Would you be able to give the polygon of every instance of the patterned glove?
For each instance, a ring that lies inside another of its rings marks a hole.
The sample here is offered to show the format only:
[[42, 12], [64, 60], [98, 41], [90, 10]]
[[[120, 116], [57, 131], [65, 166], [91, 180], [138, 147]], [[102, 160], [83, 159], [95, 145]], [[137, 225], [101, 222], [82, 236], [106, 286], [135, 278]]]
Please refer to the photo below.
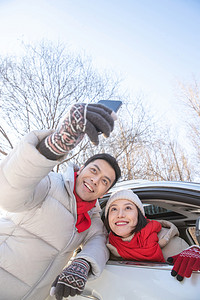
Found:
[[51, 296], [55, 295], [56, 300], [62, 300], [64, 296], [65, 297], [79, 295], [83, 292], [88, 277], [88, 273], [90, 269], [90, 265], [89, 264], [86, 260], [82, 259], [76, 259], [71, 263], [72, 264], [63, 270], [63, 271], [56, 279], [53, 283], [52, 286], [50, 293]]
[[168, 258], [167, 260], [170, 264], [174, 264], [174, 266], [171, 272], [171, 275], [177, 278], [178, 281], [182, 281], [184, 277], [190, 278], [192, 271], [200, 271], [200, 247], [199, 247], [195, 245], [188, 248], [183, 251], [177, 255]]
[[113, 129], [114, 125], [114, 121], [116, 118], [116, 114], [111, 110], [105, 106], [101, 104], [88, 104], [80, 103], [72, 106], [64, 118], [57, 130], [53, 134], [49, 136], [43, 141], [39, 144], [38, 148], [41, 153], [50, 159], [56, 159], [60, 156], [62, 156], [75, 147], [83, 138], [85, 133], [89, 136], [90, 140], [97, 146], [99, 142], [98, 136], [101, 131], [104, 135], [104, 136], [108, 137]]

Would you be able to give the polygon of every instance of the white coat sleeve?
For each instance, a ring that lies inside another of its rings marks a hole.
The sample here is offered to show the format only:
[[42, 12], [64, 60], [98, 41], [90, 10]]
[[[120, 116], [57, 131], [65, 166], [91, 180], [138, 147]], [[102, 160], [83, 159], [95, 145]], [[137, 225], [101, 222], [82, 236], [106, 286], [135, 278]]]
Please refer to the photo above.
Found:
[[95, 217], [92, 218], [92, 224], [89, 230], [86, 241], [85, 242], [82, 249], [75, 258], [82, 258], [86, 260], [90, 263], [91, 267], [91, 269], [89, 275], [89, 279], [94, 279], [100, 276], [109, 258], [109, 252], [107, 247], [106, 246], [107, 236], [107, 232], [101, 219], [99, 214], [95, 214]]
[[30, 208], [35, 205], [34, 201], [42, 201], [47, 191], [49, 183], [48, 174], [58, 162], [49, 160], [39, 153], [36, 147], [40, 141], [46, 136], [52, 133], [52, 130], [44, 131], [34, 131], [26, 135], [21, 141], [1, 163], [0, 168], [0, 208], [12, 212], [19, 212]]

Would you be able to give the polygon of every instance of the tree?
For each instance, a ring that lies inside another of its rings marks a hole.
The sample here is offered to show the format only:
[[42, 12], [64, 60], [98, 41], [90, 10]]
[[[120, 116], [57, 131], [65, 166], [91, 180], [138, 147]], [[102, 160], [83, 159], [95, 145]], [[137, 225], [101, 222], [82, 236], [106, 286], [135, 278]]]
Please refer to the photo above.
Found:
[[[143, 104], [143, 99], [136, 96], [134, 102], [127, 92], [122, 93], [119, 79], [114, 74], [106, 73], [100, 74], [93, 68], [91, 58], [71, 53], [65, 45], [60, 44], [56, 45], [46, 40], [34, 46], [30, 45], [24, 45], [24, 53], [18, 57], [0, 57], [0, 106], [2, 119], [0, 129], [0, 158], [8, 154], [20, 137], [31, 130], [57, 128], [59, 121], [63, 117], [68, 106], [77, 102], [96, 102], [101, 99], [113, 100], [123, 100], [123, 105], [118, 114], [118, 120], [109, 139], [99, 136], [100, 142], [99, 147], [93, 147], [87, 137], [72, 151], [68, 153], [65, 161], [71, 160], [80, 166], [84, 163], [89, 156], [97, 153], [108, 152], [117, 158], [122, 169], [122, 179], [177, 180], [186, 180], [191, 181], [193, 177], [193, 170], [185, 153], [178, 143], [168, 135], [164, 134], [168, 128], [159, 132], [160, 125], [154, 122], [154, 117], [147, 106]], [[198, 123], [189, 123], [196, 137], [200, 134]], [[191, 108], [200, 116], [199, 105], [191, 104]], [[198, 90], [196, 92], [194, 99], [198, 97]], [[65, 168], [63, 164], [57, 168]]]
[[29, 45], [24, 45], [24, 54], [20, 57], [8, 57], [0, 59], [0, 81], [1, 93], [0, 98], [2, 111], [5, 121], [5, 128], [1, 128], [0, 133], [3, 138], [0, 143], [0, 151], [2, 156], [7, 154], [20, 137], [31, 130], [40, 129], [56, 128], [68, 106], [77, 102], [96, 102], [101, 99], [123, 99], [123, 107], [120, 111], [119, 115], [119, 119], [111, 136], [108, 140], [100, 136], [101, 144], [97, 147], [93, 147], [87, 137], [71, 152], [67, 156], [65, 161], [71, 160], [80, 165], [90, 156], [99, 152], [108, 152], [115, 156], [124, 167], [123, 177], [126, 179], [132, 178], [132, 167], [134, 163], [130, 161], [129, 153], [134, 151], [137, 141], [147, 139], [147, 135], [149, 124], [145, 125], [146, 119], [146, 113], [142, 104], [142, 99], [133, 102], [126, 93], [122, 93], [120, 89], [120, 82], [115, 76], [105, 73], [101, 75], [93, 69], [91, 59], [70, 53], [64, 45], [55, 45], [49, 42], [43, 42], [35, 46]]
[[200, 83], [194, 78], [191, 83], [180, 83], [179, 88], [179, 97], [180, 103], [184, 105], [184, 110], [181, 116], [185, 130], [187, 133], [187, 142], [186, 146], [189, 154], [192, 159], [193, 164], [195, 167], [194, 171], [196, 178], [195, 180], [200, 180], [200, 170], [199, 172], [200, 165], [199, 160], [200, 162]]
[[[144, 107], [142, 103], [142, 99], [138, 96], [134, 102], [127, 98], [127, 102], [123, 104], [118, 114], [118, 121], [116, 122], [114, 130], [109, 138], [110, 139], [105, 139], [101, 136], [99, 137], [101, 142], [98, 147], [87, 147], [86, 151], [80, 152], [76, 157], [75, 164], [83, 164], [88, 157], [93, 155], [97, 153], [107, 152], [116, 157], [119, 163], [122, 168], [122, 179], [127, 180], [137, 178], [137, 174], [141, 159], [141, 155], [137, 156], [137, 152], [141, 145], [142, 144], [147, 144], [150, 139], [152, 127], [152, 118]], [[143, 168], [140, 173], [146, 173]], [[141, 166], [146, 169], [145, 165]]]
[[149, 180], [180, 181], [193, 181], [193, 170], [191, 165], [184, 151], [177, 141], [168, 138], [166, 141], [162, 136], [162, 139], [159, 139], [150, 145], [148, 148], [144, 147], [142, 153], [143, 162], [146, 166], [146, 173], [143, 174], [144, 178]]
[[18, 138], [31, 130], [42, 129], [56, 128], [61, 118], [69, 105], [78, 102], [95, 102], [101, 99], [119, 99], [119, 80], [106, 73], [100, 75], [97, 71], [93, 69], [91, 59], [70, 53], [66, 46], [60, 44], [56, 45], [47, 41], [43, 41], [35, 46], [27, 45], [23, 45], [24, 53], [19, 57], [0, 57], [0, 103], [2, 119], [4, 119], [6, 126], [1, 128], [0, 134], [3, 138], [0, 143], [0, 151], [2, 155], [6, 155], [16, 142]]

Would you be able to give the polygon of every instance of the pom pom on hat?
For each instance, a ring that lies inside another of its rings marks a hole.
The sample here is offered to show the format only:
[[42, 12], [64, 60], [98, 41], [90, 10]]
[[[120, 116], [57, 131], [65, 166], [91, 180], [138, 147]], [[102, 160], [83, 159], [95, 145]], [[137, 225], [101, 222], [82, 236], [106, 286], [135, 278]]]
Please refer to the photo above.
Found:
[[128, 200], [134, 203], [139, 209], [144, 216], [145, 216], [144, 208], [143, 207], [142, 203], [139, 198], [136, 194], [131, 191], [133, 190], [119, 190], [119, 191], [112, 193], [108, 201], [107, 202], [105, 209], [105, 217], [106, 217], [110, 206], [114, 201], [119, 200]]

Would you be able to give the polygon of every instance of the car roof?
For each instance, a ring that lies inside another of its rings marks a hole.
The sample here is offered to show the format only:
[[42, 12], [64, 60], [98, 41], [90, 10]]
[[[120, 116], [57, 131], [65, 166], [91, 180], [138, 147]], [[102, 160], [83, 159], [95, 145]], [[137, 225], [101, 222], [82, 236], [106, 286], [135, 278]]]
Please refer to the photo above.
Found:
[[150, 188], [151, 187], [156, 188], [154, 187], [172, 188], [183, 189], [196, 191], [200, 192], [200, 183], [187, 182], [179, 181], [159, 181], [139, 180], [128, 180], [126, 181], [121, 181], [117, 183], [116, 184], [110, 191], [110, 192], [114, 192], [114, 191], [119, 189], [120, 188], [126, 189], [130, 189], [142, 187], [146, 187]]
[[105, 207], [107, 201], [111, 193], [116, 191], [120, 189], [130, 189], [138, 195], [143, 204], [150, 207], [144, 207], [146, 216], [153, 219], [164, 219], [178, 223], [190, 222], [194, 224], [196, 219], [200, 216], [200, 184], [196, 183], [175, 181], [158, 181], [136, 180], [131, 180], [127, 181], [122, 181], [118, 183], [99, 201], [102, 208]]

